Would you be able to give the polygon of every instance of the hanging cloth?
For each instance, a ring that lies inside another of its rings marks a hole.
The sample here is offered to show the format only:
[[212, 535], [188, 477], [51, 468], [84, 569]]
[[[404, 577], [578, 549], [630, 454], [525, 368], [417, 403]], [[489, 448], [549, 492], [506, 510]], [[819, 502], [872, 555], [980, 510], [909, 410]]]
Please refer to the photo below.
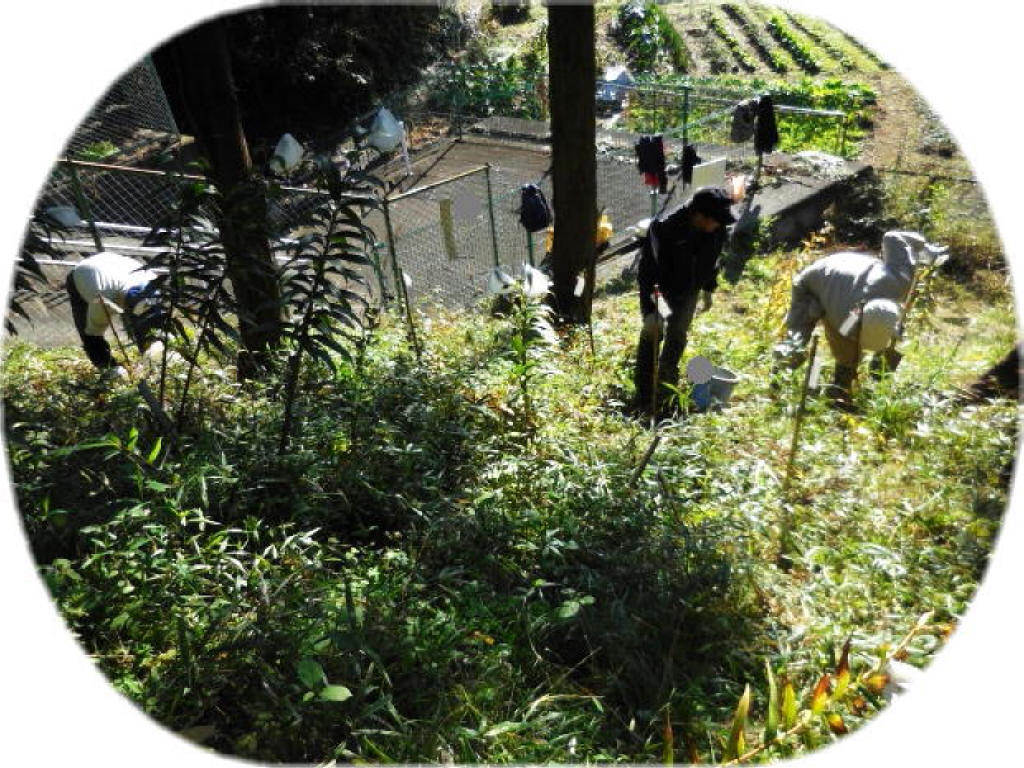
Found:
[[533, 233], [543, 230], [551, 224], [552, 218], [550, 207], [541, 189], [536, 184], [526, 184], [521, 186], [520, 215], [520, 222], [528, 232]]
[[758, 99], [748, 99], [739, 103], [734, 109], [730, 132], [730, 140], [735, 143], [742, 143], [751, 139], [754, 135], [758, 109]]
[[687, 144], [684, 148], [682, 155], [682, 166], [681, 173], [684, 184], [692, 184], [693, 172], [694, 167], [703, 161], [697, 154], [695, 148], [691, 145]]
[[758, 153], [768, 153], [773, 151], [779, 142], [779, 135], [777, 129], [774, 106], [770, 96], [765, 95], [759, 99], [757, 107], [757, 120], [755, 136], [755, 148]]
[[667, 189], [667, 178], [663, 139], [661, 135], [652, 135], [650, 136], [641, 136], [635, 145], [635, 151], [637, 158], [637, 167], [639, 172], [644, 175], [645, 185], [653, 187], [658, 187], [661, 194], [665, 193]]

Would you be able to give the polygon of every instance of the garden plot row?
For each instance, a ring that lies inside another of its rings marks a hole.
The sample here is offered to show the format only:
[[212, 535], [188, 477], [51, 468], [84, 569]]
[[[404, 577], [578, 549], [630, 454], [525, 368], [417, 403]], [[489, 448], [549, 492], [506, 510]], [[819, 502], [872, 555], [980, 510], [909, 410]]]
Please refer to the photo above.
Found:
[[[769, 7], [736, 2], [706, 3], [697, 16], [699, 34], [690, 39], [690, 49], [701, 61], [704, 69], [712, 73], [736, 72], [749, 74], [767, 71], [782, 75], [815, 75], [825, 72], [871, 72], [885, 66], [876, 57], [847, 35], [820, 20]], [[677, 23], [686, 23], [684, 19], [676, 15]]]

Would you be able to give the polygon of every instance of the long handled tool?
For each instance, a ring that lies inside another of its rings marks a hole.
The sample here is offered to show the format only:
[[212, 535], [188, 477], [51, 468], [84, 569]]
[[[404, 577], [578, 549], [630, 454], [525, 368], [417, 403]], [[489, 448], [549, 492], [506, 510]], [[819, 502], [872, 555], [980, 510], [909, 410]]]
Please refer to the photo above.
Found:
[[781, 568], [788, 570], [792, 563], [787, 553], [790, 543], [790, 534], [792, 527], [792, 511], [788, 501], [789, 492], [806, 404], [807, 395], [812, 377], [817, 375], [816, 369], [817, 335], [813, 335], [811, 341], [807, 370], [804, 377], [801, 395], [795, 416], [794, 426], [786, 469], [782, 487], [782, 497], [783, 509], [780, 527], [779, 546], [777, 557], [777, 565]]
[[660, 314], [661, 295], [656, 285], [654, 292], [655, 312], [657, 316], [657, 320], [652, 341], [652, 353], [653, 357], [651, 391], [651, 428], [656, 430], [658, 411], [658, 395], [660, 372], [661, 319]]

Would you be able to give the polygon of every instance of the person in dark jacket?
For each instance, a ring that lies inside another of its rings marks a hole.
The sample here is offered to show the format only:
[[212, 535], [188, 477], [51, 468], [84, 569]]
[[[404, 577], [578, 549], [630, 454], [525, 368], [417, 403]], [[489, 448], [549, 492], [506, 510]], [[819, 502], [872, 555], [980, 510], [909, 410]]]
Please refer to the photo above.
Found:
[[717, 187], [702, 187], [688, 201], [652, 220], [642, 247], [638, 270], [638, 279], [643, 325], [638, 345], [634, 379], [638, 408], [649, 412], [652, 406], [655, 357], [658, 353], [658, 343], [663, 341], [658, 359], [658, 380], [675, 387], [679, 378], [679, 361], [687, 343], [688, 332], [702, 294], [702, 312], [710, 309], [718, 275], [718, 260], [726, 240], [726, 227], [736, 221], [731, 209], [732, 202], [725, 190]]

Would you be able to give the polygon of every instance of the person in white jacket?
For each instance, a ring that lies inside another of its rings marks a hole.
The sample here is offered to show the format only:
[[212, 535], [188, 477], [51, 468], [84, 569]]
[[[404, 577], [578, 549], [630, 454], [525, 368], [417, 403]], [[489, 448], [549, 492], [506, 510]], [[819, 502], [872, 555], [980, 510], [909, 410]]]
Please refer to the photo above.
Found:
[[839, 252], [820, 259], [799, 273], [794, 281], [791, 304], [786, 320], [787, 336], [774, 350], [777, 363], [787, 363], [791, 368], [800, 365], [805, 357], [804, 350], [816, 325], [822, 323], [826, 338], [835, 360], [835, 370], [831, 394], [841, 401], [847, 401], [863, 351], [876, 352], [871, 366], [874, 371], [893, 370], [901, 358], [892, 346], [901, 333], [905, 304], [914, 282], [915, 271], [919, 265], [931, 263], [945, 254], [946, 249], [929, 243], [918, 232], [887, 232], [882, 238], [882, 258], [855, 252]]
[[142, 351], [152, 342], [163, 316], [152, 284], [157, 274], [135, 259], [110, 251], [104, 251], [81, 260], [69, 273], [66, 283], [71, 305], [73, 319], [84, 349], [91, 362], [101, 370], [114, 369], [118, 365], [104, 336], [115, 315], [121, 315], [128, 335]]

